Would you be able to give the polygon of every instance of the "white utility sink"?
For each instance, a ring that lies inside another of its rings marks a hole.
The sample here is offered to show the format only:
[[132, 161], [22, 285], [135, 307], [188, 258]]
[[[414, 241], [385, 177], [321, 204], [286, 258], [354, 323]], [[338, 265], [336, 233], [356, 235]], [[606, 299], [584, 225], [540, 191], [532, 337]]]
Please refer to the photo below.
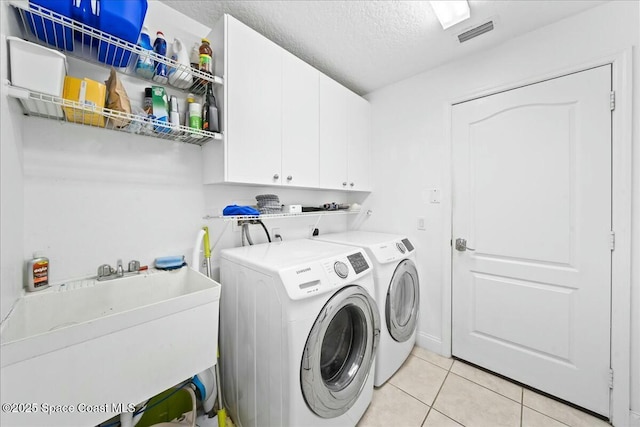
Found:
[[[2, 324], [0, 335], [1, 394], [3, 403], [28, 404], [29, 408], [16, 406], [17, 413], [1, 411], [0, 425], [16, 426], [93, 426], [126, 409], [128, 404], [136, 404], [215, 364], [217, 351], [220, 284], [189, 268], [172, 271], [151, 270], [132, 276], [106, 281], [87, 280], [72, 282], [22, 297]], [[52, 409], [59, 412], [47, 414]]]

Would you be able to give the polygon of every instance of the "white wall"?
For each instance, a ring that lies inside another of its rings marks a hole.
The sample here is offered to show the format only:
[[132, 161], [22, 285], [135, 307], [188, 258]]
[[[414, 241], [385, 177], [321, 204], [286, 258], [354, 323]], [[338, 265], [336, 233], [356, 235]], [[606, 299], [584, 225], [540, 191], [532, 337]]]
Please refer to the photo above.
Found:
[[[640, 97], [638, 55], [640, 41], [639, 2], [616, 2], [608, 3], [514, 39], [490, 50], [418, 75], [367, 95], [373, 105], [374, 129], [373, 154], [374, 170], [380, 171], [374, 177], [374, 193], [364, 204], [377, 212], [362, 228], [374, 230], [386, 230], [409, 235], [415, 242], [418, 250], [419, 272], [423, 284], [419, 345], [441, 352], [442, 324], [442, 300], [444, 255], [449, 249], [450, 231], [445, 229], [444, 207], [450, 199], [450, 194], [443, 194], [443, 204], [427, 204], [426, 192], [427, 188], [442, 188], [449, 179], [450, 166], [441, 160], [447, 158], [446, 104], [468, 94], [513, 83], [568, 67], [634, 46], [634, 138], [633, 179], [634, 185], [632, 247], [633, 268], [632, 273], [632, 409], [640, 413], [640, 266], [637, 261], [640, 253], [640, 148], [638, 113]], [[426, 231], [416, 231], [416, 219], [419, 215], [426, 217]]]
[[192, 145], [172, 143], [151, 138], [131, 136], [113, 131], [102, 131], [78, 125], [60, 124], [50, 120], [26, 117], [24, 121], [24, 258], [29, 259], [33, 251], [42, 250], [50, 257], [52, 282], [96, 274], [97, 265], [108, 263], [114, 266], [117, 259], [122, 258], [125, 264], [132, 259], [138, 259], [143, 265], [150, 264], [158, 256], [189, 254], [199, 227], [199, 216], [203, 210], [203, 195], [201, 181], [200, 148]]
[[[0, 92], [0, 174], [0, 203], [0, 319], [4, 319], [14, 302], [22, 293], [23, 270], [22, 265], [23, 243], [23, 229], [22, 225], [23, 209], [22, 145], [22, 138], [20, 124], [21, 110], [16, 102], [7, 98], [6, 89], [3, 83]], [[3, 64], [8, 64], [8, 52], [5, 34], [14, 31], [13, 23], [9, 21], [8, 14], [3, 10], [0, 14], [0, 59], [0, 82], [4, 82], [8, 77], [8, 67]]]
[[[218, 219], [204, 219], [206, 215], [219, 215], [227, 204], [256, 204], [255, 196], [259, 194], [278, 194], [282, 203], [301, 203], [307, 205], [346, 201], [346, 193], [263, 187], [224, 185], [202, 186], [201, 148], [193, 145], [173, 143], [152, 138], [128, 135], [113, 131], [102, 131], [79, 125], [60, 124], [50, 120], [26, 117], [24, 121], [24, 258], [28, 259], [35, 250], [42, 250], [49, 256], [51, 263], [51, 280], [55, 282], [96, 274], [97, 266], [104, 263], [114, 264], [119, 257], [125, 264], [133, 258], [150, 265], [156, 257], [170, 255], [186, 255], [189, 263], [198, 231], [204, 225], [209, 226], [214, 249], [212, 262], [216, 268], [220, 249], [241, 245], [240, 234], [233, 225]], [[285, 239], [308, 237], [309, 226], [316, 224], [317, 218], [295, 218], [267, 221], [268, 229], [278, 228]], [[322, 217], [317, 226], [322, 231], [342, 231], [356, 216]], [[251, 233], [256, 243], [267, 241], [260, 226], [251, 226]]]

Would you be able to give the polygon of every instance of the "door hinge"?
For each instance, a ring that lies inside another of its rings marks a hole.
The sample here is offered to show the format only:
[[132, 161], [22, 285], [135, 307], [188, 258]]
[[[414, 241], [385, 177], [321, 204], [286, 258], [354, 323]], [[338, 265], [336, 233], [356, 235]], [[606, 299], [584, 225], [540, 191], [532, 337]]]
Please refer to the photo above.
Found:
[[614, 382], [614, 373], [613, 369], [610, 368], [609, 371], [609, 388], [612, 389], [613, 389]]
[[613, 231], [610, 231], [610, 238], [609, 242], [610, 248], [611, 251], [615, 250], [615, 231], [611, 230]]
[[613, 111], [615, 110], [615, 91], [611, 91], [610, 94], [610, 110]]

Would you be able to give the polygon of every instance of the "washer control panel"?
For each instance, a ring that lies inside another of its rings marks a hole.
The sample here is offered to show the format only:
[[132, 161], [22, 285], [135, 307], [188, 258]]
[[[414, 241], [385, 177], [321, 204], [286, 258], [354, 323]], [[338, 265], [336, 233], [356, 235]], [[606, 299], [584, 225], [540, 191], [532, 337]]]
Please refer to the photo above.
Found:
[[354, 252], [310, 262], [285, 269], [278, 273], [290, 298], [296, 300], [333, 291], [351, 283], [357, 283], [358, 280], [372, 272], [371, 261], [363, 250], [356, 249]]
[[357, 253], [347, 256], [347, 260], [348, 259], [356, 274], [360, 273], [367, 270], [369, 266], [366, 260], [361, 252], [357, 252]]
[[348, 277], [349, 270], [347, 266], [344, 262], [340, 261], [336, 261], [334, 264], [334, 270], [337, 275], [341, 278], [344, 279]]

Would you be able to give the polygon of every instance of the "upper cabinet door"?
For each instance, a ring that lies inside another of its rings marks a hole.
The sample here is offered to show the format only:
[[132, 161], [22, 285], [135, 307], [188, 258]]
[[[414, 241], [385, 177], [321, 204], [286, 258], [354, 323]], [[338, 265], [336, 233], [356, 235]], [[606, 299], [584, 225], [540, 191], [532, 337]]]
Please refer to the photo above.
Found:
[[320, 81], [320, 187], [328, 189], [348, 189], [347, 160], [347, 97], [350, 92], [346, 88], [321, 73]]
[[283, 185], [314, 187], [319, 187], [319, 72], [289, 52], [282, 51], [282, 172], [281, 181]]
[[228, 15], [227, 38], [227, 72], [225, 83], [228, 87], [226, 103], [227, 108], [226, 151], [226, 181], [259, 184], [281, 184], [282, 76], [282, 49], [272, 42], [235, 19]]
[[357, 95], [350, 92], [347, 102], [347, 115], [348, 119], [347, 126], [348, 150], [348, 190], [367, 191], [371, 190], [370, 164], [371, 154], [371, 108], [369, 102], [365, 99]]

